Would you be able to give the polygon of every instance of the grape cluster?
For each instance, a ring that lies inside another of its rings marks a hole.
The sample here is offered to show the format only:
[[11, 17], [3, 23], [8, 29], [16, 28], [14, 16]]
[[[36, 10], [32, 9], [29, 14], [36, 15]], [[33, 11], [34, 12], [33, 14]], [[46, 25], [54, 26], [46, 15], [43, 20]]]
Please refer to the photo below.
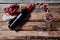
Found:
[[12, 16], [15, 15], [19, 14], [20, 12], [21, 11], [17, 9], [19, 9], [19, 6], [16, 4], [12, 4], [14, 5], [10, 5], [9, 7], [4, 8], [5, 13], [7, 13]]

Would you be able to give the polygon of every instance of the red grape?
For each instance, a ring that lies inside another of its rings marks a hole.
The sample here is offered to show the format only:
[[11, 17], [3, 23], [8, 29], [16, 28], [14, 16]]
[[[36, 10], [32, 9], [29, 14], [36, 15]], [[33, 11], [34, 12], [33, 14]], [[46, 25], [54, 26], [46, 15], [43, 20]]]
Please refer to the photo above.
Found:
[[12, 8], [9, 8], [9, 11], [12, 11]]
[[47, 8], [47, 5], [44, 5], [44, 8]]
[[5, 13], [7, 13], [8, 12], [8, 8], [4, 8]]
[[6, 9], [8, 8], [4, 8], [4, 12]]
[[47, 12], [48, 8], [44, 8], [44, 11]]
[[8, 6], [10, 7], [4, 8], [5, 13], [8, 13], [10, 15], [16, 15], [21, 11], [18, 11], [18, 5], [17, 4], [13, 4], [13, 5]]
[[40, 3], [37, 3], [38, 6]]

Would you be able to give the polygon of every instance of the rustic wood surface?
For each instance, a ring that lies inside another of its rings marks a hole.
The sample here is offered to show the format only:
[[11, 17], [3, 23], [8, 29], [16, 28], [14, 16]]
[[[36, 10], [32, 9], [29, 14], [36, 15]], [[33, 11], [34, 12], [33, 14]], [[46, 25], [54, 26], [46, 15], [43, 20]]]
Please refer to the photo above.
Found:
[[[24, 24], [22, 22], [21, 25], [20, 25], [14, 30], [22, 30], [27, 31], [25, 30], [30, 31], [59, 31], [60, 29], [60, 22], [53, 22], [52, 21], [51, 26], [46, 27], [46, 23], [44, 22], [27, 22]], [[10, 29], [8, 27], [8, 23], [4, 22], [0, 22], [0, 31], [10, 31]], [[24, 25], [22, 27], [21, 27], [22, 23]]]
[[[60, 4], [55, 4], [57, 5], [53, 4], [49, 4], [49, 6], [48, 6], [51, 11], [51, 13], [53, 17], [54, 21], [50, 23], [51, 25], [47, 27], [46, 26], [46, 22], [44, 21], [45, 13], [46, 12], [35, 12], [35, 11], [30, 14], [30, 17], [27, 22], [22, 22], [21, 25], [22, 23], [22, 28], [20, 25], [14, 30], [18, 30], [18, 32], [10, 30], [8, 27], [9, 24], [5, 21], [2, 20], [3, 15], [5, 14], [3, 10], [3, 8], [8, 6], [12, 4], [0, 4], [0, 9], [1, 7], [0, 12], [0, 40], [9, 39], [13, 39], [11, 40], [15, 39], [19, 39], [19, 38], [23, 39], [23, 36], [35, 36], [48, 37], [46, 38], [51, 37], [60, 37], [60, 10], [59, 12], [60, 8]], [[20, 4], [19, 3], [19, 5], [20, 5]], [[25, 20], [24, 19], [24, 21], [25, 21]]]
[[[40, 21], [44, 21], [45, 19], [44, 20], [45, 16], [46, 13], [45, 12], [39, 13], [41, 12], [34, 12], [30, 13], [27, 17], [29, 22], [30, 21], [35, 21], [39, 22]], [[54, 21], [52, 22], [57, 21], [57, 23], [60, 19], [60, 14], [59, 13], [51, 12], [52, 16]], [[3, 21], [3, 15], [5, 15], [5, 13], [0, 13], [1, 19], [0, 17], [0, 21]], [[25, 18], [24, 20], [26, 20]], [[28, 19], [28, 17], [29, 17], [29, 18]]]
[[[7, 37], [11, 36], [9, 37], [14, 36], [12, 37], [17, 36], [39, 36], [52, 37], [60, 37], [60, 35], [59, 31], [54, 32], [56, 31], [22, 31], [18, 32], [12, 31], [0, 31], [0, 36], [4, 36]], [[27, 33], [26, 34], [26, 32], [27, 32]], [[0, 37], [0, 38], [1, 38], [2, 37]]]
[[[53, 5], [49, 4], [48, 7], [52, 12], [59, 12], [60, 8], [60, 5], [58, 4], [54, 5], [53, 3]], [[3, 8], [4, 10], [4, 8], [10, 6], [8, 5], [13, 5], [11, 4], [0, 4], [0, 12], [4, 12]], [[17, 4], [20, 5], [22, 4]], [[26, 4], [25, 3], [25, 5], [26, 5]], [[46, 3], [46, 5], [47, 5], [47, 4]]]

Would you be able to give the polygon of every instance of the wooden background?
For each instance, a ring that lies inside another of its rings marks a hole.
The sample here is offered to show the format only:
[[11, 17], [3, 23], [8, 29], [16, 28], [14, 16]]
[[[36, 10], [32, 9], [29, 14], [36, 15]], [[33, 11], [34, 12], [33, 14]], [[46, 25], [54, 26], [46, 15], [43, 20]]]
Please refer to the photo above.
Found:
[[[30, 17], [26, 23], [25, 22], [22, 22], [22, 26], [23, 25], [20, 29], [20, 26], [15, 29], [16, 30], [20, 30], [18, 32], [10, 30], [8, 27], [9, 24], [5, 21], [2, 20], [3, 15], [5, 14], [3, 10], [3, 8], [9, 6], [7, 5], [12, 5], [9, 3], [3, 3], [1, 4], [0, 5], [0, 40], [9, 39], [21, 39], [19, 38], [23, 39], [25, 35], [26, 36], [40, 36], [45, 38], [46, 36], [46, 38], [51, 37], [60, 37], [60, 4], [55, 4], [51, 3], [53, 4], [48, 4], [48, 8], [50, 9], [53, 16], [54, 20], [55, 21], [51, 22], [51, 26], [48, 26], [48, 28], [46, 28], [46, 25], [48, 25], [44, 20], [44, 18], [45, 12], [41, 11], [43, 12], [38, 11], [37, 13], [35, 9], [30, 15]], [[19, 2], [18, 4], [20, 5]], [[13, 3], [12, 2], [12, 4], [13, 4]], [[23, 24], [24, 23], [24, 26]], [[23, 31], [20, 31], [21, 30]]]

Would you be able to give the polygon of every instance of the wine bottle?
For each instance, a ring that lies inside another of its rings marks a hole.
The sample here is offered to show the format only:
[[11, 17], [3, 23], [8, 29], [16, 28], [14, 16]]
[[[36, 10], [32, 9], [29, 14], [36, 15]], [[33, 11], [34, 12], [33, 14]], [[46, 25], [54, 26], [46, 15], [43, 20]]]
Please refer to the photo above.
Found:
[[28, 11], [32, 10], [30, 9], [36, 5], [30, 4], [25, 8], [23, 9], [22, 10], [13, 20], [12, 23], [10, 23], [8, 27], [12, 30], [13, 30], [17, 27], [15, 26], [18, 26], [21, 21], [22, 23], [22, 20], [28, 15], [26, 14], [30, 12]]

